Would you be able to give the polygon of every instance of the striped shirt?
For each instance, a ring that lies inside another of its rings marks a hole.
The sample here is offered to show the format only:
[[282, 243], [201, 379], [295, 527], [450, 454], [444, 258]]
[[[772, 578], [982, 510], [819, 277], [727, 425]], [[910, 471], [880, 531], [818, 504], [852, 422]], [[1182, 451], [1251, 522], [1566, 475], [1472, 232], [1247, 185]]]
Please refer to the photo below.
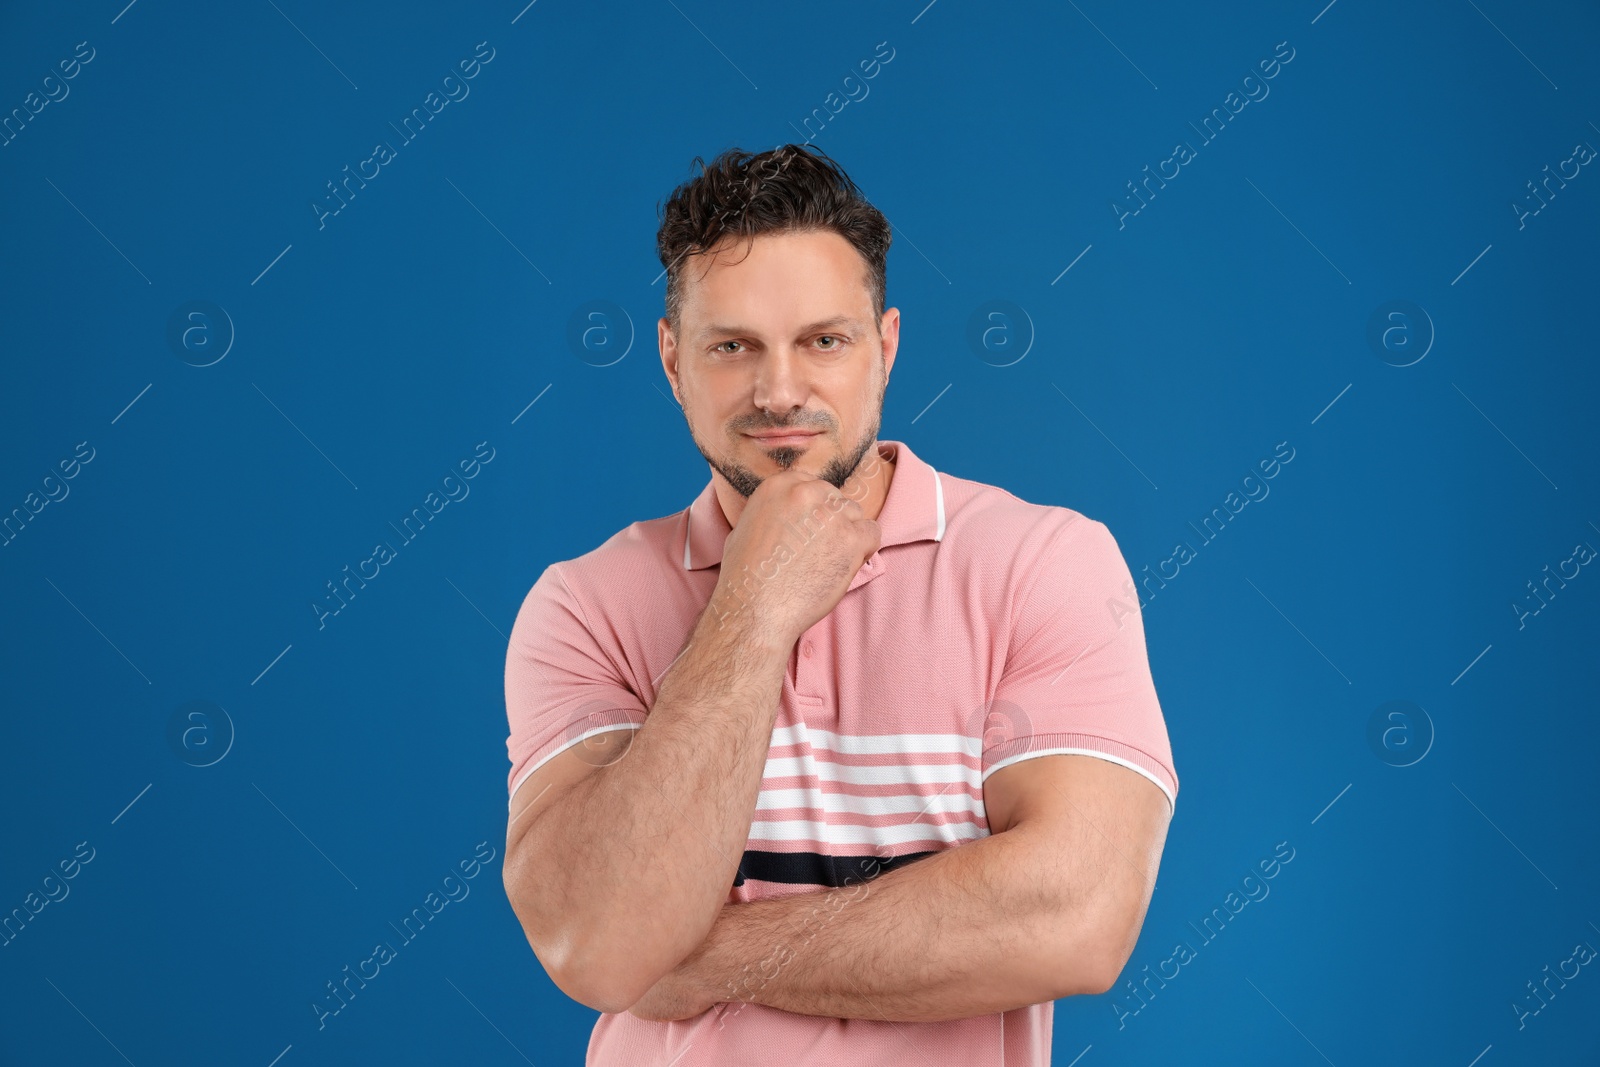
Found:
[[[863, 564], [834, 610], [800, 636], [790, 656], [748, 841], [728, 901], [752, 901], [853, 884], [988, 834], [982, 786], [992, 772], [1021, 760], [1064, 752], [1116, 762], [1152, 780], [1175, 806], [1178, 781], [1148, 661], [1138, 598], [1120, 550], [1106, 526], [1069, 508], [1028, 503], [997, 487], [935, 471], [901, 442], [879, 441], [878, 453], [895, 464], [879, 521], [881, 545]], [[510, 795], [541, 763], [590, 736], [640, 726], [719, 578], [723, 544], [730, 530], [710, 480], [691, 506], [673, 515], [634, 523], [581, 557], [548, 565], [526, 597], [511, 633], [506, 666]], [[645, 1021], [625, 1012], [599, 1015], [587, 1050], [589, 1067], [703, 1067], [761, 1062], [837, 1066], [886, 1062], [950, 1065], [1046, 1065], [1050, 1062], [1052, 1002], [968, 1019], [917, 1023], [807, 1016], [752, 1004], [721, 1004], [695, 1018], [669, 1023]]]

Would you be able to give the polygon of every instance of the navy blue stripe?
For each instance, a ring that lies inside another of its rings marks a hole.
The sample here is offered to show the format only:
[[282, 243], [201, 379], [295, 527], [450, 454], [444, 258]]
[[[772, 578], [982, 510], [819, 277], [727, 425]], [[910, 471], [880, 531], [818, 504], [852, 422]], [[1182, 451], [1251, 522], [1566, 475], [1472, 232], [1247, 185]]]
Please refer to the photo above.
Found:
[[777, 883], [841, 887], [867, 882], [881, 874], [934, 854], [930, 851], [885, 858], [870, 855], [848, 856], [824, 855], [810, 852], [792, 853], [746, 850], [733, 886], [741, 886], [747, 878]]

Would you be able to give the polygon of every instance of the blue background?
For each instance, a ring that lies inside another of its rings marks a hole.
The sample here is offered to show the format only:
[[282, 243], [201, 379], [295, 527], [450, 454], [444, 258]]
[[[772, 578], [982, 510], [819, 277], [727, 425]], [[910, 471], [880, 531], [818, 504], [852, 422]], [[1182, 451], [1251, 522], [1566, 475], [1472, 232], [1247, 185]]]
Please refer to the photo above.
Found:
[[[1244, 2], [1219, 8], [906, 2], [751, 9], [736, 2], [423, 6], [157, 3], [13, 6], [0, 20], [0, 111], [9, 114], [84, 40], [95, 57], [0, 149], [1, 513], [10, 514], [85, 440], [95, 457], [0, 550], [4, 695], [0, 913], [10, 913], [84, 840], [95, 856], [0, 952], [0, 1059], [7, 1063], [580, 1063], [594, 1013], [559, 994], [527, 947], [500, 885], [508, 769], [502, 679], [507, 634], [523, 596], [548, 562], [580, 555], [628, 523], [681, 510], [709, 477], [669, 394], [653, 342], [663, 298], [655, 210], [699, 156], [805, 140], [809, 130], [894, 223], [888, 298], [905, 320], [880, 438], [906, 441], [936, 468], [1104, 520], [1139, 577], [1187, 540], [1197, 555], [1145, 603], [1145, 629], [1182, 786], [1158, 884], [1127, 979], [1191, 942], [1198, 958], [1119, 1027], [1125, 988], [1057, 1003], [1055, 1063], [1600, 1063], [1600, 975], [1588, 966], [1520, 1029], [1511, 1004], [1584, 941], [1600, 947], [1595, 700], [1598, 577], [1586, 566], [1535, 614], [1528, 584], [1600, 538], [1593, 414], [1599, 174], [1588, 164], [1536, 215], [1527, 184], [1600, 137], [1594, 4]], [[308, 1007], [482, 843], [495, 858], [324, 1030]], [[307, 608], [485, 440], [494, 460], [335, 617]], [[1295, 856], [1212, 944], [1190, 930], [1282, 841]], [[390, 130], [482, 42], [494, 57], [410, 144]], [[1282, 41], [1295, 55], [1209, 145], [1191, 130]], [[1282, 441], [1295, 456], [1210, 544], [1192, 531]], [[1198, 153], [1137, 215], [1110, 207], [1183, 139]], [[384, 139], [398, 155], [336, 215], [310, 208]], [[837, 115], [826, 99], [882, 41], [894, 55]], [[1367, 340], [1373, 314], [1397, 299], [1417, 305], [1384, 346]], [[1374, 744], [1372, 716], [1397, 699], [1421, 708]], [[613, 305], [584, 346], [569, 329], [594, 300]], [[194, 700], [215, 706], [175, 742], [172, 722]], [[173, 344], [172, 317], [201, 327]]]

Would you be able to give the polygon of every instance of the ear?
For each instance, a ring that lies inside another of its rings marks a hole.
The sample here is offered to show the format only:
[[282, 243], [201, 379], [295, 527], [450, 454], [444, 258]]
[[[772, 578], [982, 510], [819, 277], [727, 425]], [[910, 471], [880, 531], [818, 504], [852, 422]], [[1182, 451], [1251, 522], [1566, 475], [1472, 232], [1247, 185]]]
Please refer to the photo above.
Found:
[[678, 352], [675, 339], [671, 332], [668, 320], [664, 316], [658, 320], [658, 345], [664, 371], [677, 402], [682, 406], [682, 399], [678, 389], [679, 374], [678, 363]]
[[898, 348], [900, 317], [898, 309], [892, 307], [886, 309], [880, 322], [880, 330], [882, 342], [886, 379], [892, 370]]

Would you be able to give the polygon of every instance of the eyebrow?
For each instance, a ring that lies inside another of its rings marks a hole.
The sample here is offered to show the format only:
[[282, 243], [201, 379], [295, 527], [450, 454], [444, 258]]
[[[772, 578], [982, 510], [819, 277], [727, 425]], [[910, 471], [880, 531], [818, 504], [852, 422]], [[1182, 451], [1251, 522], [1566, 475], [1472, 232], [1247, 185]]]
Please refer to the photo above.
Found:
[[[850, 327], [861, 333], [866, 332], [866, 325], [861, 320], [845, 315], [838, 315], [802, 326], [800, 333], [804, 334], [823, 330]], [[696, 341], [712, 336], [736, 334], [756, 335], [759, 331], [738, 325], [711, 324], [696, 333]]]

